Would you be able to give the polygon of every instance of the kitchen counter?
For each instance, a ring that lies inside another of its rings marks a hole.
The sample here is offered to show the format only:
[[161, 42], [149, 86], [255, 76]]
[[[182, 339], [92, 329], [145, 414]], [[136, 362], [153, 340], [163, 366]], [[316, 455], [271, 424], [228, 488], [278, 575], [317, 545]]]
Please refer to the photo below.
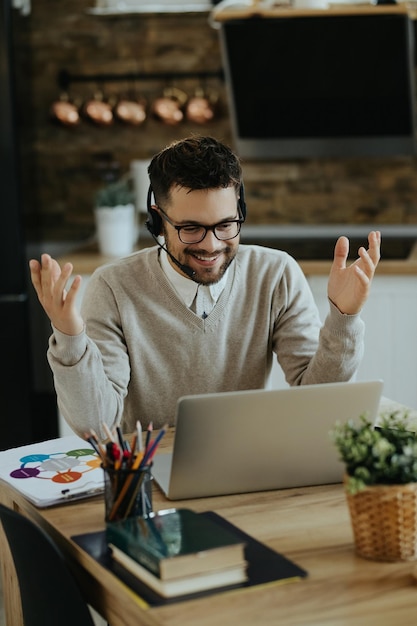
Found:
[[[79, 274], [90, 275], [98, 267], [104, 264], [114, 261], [114, 258], [104, 256], [99, 253], [96, 244], [91, 243], [57, 258], [61, 265], [67, 262], [71, 262], [74, 267], [74, 273]], [[417, 275], [417, 238], [406, 258], [396, 259], [383, 259], [384, 237], [382, 240], [382, 253], [381, 260], [377, 269], [377, 275], [400, 275], [404, 276]], [[328, 275], [331, 267], [331, 256], [326, 260], [316, 259], [298, 260], [306, 276], [313, 275]], [[155, 244], [149, 237], [144, 237], [143, 239], [139, 238], [138, 250]], [[46, 248], [44, 252], [49, 252]], [[257, 238], [256, 243], [259, 242]]]

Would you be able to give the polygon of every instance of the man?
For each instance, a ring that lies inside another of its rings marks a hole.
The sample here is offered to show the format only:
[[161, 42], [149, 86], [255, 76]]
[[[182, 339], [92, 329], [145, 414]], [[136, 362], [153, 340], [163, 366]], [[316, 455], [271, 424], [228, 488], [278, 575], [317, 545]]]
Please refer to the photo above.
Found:
[[357, 370], [363, 351], [364, 324], [360, 317], [380, 255], [380, 232], [369, 233], [369, 249], [360, 248], [356, 262], [346, 267], [349, 243], [345, 237], [338, 238], [328, 284], [329, 312], [323, 327], [307, 281], [295, 260], [284, 252], [256, 246], [239, 245], [239, 232], [246, 215], [240, 162], [230, 149], [211, 137], [191, 137], [172, 144], [155, 156], [149, 167], [151, 187], [148, 197], [148, 228], [158, 244], [97, 269], [88, 283], [80, 314], [75, 301], [82, 277], [76, 276], [67, 292], [66, 286], [73, 269], [69, 262], [62, 268], [48, 255], [43, 253], [41, 262], [30, 260], [31, 278], [39, 299], [51, 322], [53, 330], [48, 349], [48, 359], [53, 372], [60, 410], [72, 428], [80, 434], [93, 427], [103, 438], [102, 421], [112, 428], [120, 424], [125, 432], [133, 432], [138, 418], [145, 427], [151, 420], [155, 428], [174, 421], [176, 400], [183, 395], [265, 387], [276, 354], [290, 386], [350, 380]]

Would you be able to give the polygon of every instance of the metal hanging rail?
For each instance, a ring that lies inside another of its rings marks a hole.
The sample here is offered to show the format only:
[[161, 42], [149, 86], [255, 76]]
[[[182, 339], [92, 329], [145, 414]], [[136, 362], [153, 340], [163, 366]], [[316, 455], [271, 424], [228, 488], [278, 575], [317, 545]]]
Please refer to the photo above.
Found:
[[59, 72], [57, 81], [62, 90], [67, 90], [72, 83], [87, 82], [100, 83], [126, 81], [127, 82], [131, 81], [162, 80], [167, 81], [196, 78], [202, 81], [211, 78], [215, 78], [224, 81], [224, 73], [222, 69], [210, 72], [145, 72], [137, 72], [118, 74], [113, 73], [87, 74], [72, 74], [64, 69]]

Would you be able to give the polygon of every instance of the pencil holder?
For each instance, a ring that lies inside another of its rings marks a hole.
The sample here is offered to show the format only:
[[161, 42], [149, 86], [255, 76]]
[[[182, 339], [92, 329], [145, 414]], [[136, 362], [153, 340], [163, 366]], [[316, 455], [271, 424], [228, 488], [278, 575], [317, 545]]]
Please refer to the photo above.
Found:
[[105, 519], [106, 522], [117, 521], [133, 517], [148, 517], [152, 510], [152, 483], [151, 464], [138, 469], [128, 469], [124, 468], [116, 469], [112, 467], [103, 467], [104, 475]]

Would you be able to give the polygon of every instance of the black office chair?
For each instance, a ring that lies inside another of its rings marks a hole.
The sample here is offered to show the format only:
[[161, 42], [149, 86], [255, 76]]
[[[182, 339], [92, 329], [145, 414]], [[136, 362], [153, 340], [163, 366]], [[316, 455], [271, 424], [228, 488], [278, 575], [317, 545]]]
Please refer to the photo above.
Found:
[[0, 519], [11, 550], [19, 583], [24, 622], [25, 626], [94, 626], [94, 622], [88, 607], [61, 551], [44, 530], [21, 514], [0, 504]]

